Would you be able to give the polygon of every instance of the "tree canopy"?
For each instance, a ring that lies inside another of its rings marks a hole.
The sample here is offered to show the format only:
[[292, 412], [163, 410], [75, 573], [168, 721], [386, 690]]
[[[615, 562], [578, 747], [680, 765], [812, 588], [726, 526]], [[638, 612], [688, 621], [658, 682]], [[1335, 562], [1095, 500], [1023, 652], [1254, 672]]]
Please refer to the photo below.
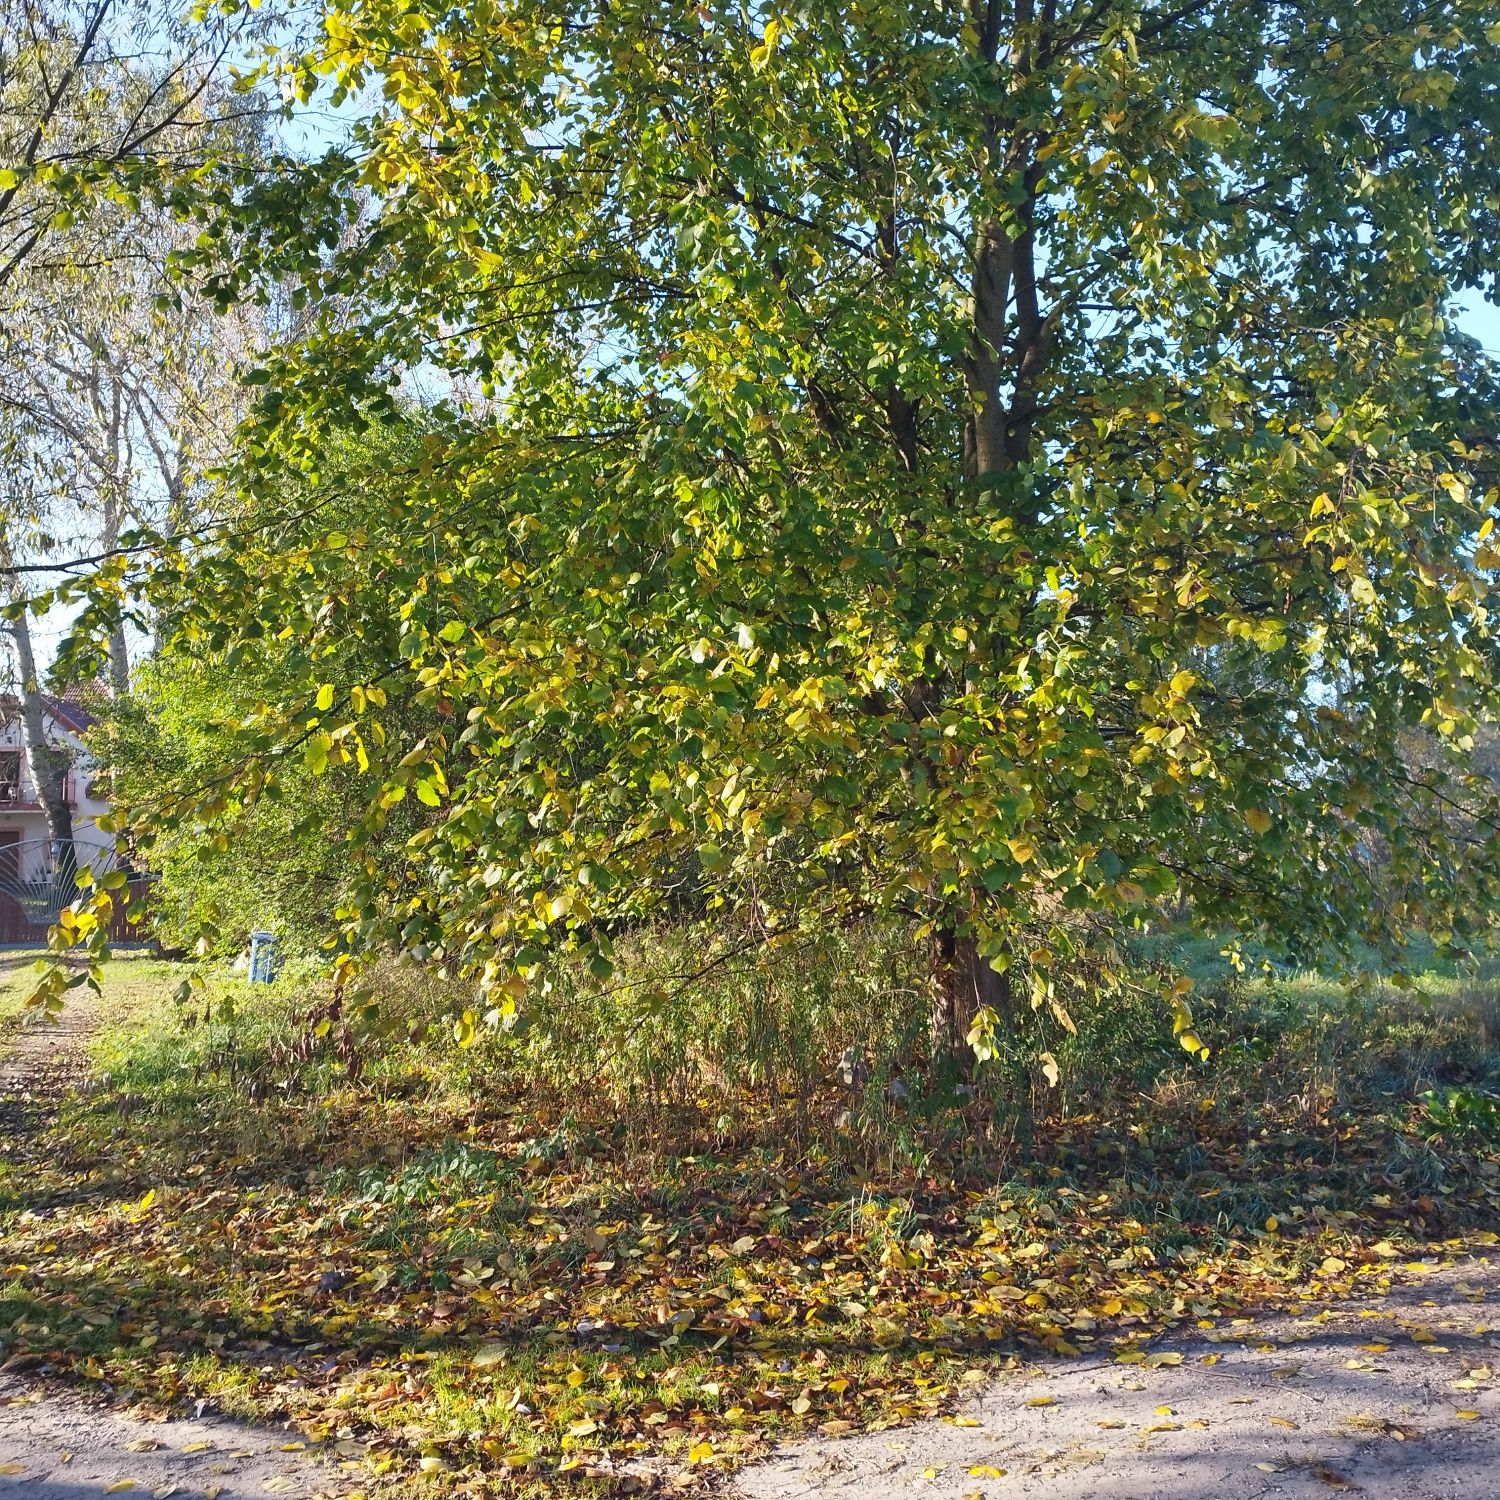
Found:
[[[496, 1013], [544, 990], [549, 955], [579, 948], [602, 976], [620, 927], [677, 902], [718, 911], [754, 942], [867, 913], [896, 915], [933, 951], [936, 1044], [985, 1047], [1021, 977], [1038, 1004], [1093, 922], [1135, 921], [1172, 899], [1208, 927], [1261, 931], [1290, 953], [1347, 955], [1364, 942], [1396, 954], [1413, 929], [1459, 945], [1480, 940], [1496, 898], [1495, 796], [1467, 767], [1472, 734], [1495, 714], [1494, 364], [1452, 321], [1457, 294], [1493, 288], [1500, 243], [1500, 25], [1484, 0], [1146, 3], [667, 5], [648, 0], [554, 7], [377, 0], [327, 6], [320, 41], [280, 67], [289, 93], [368, 106], [352, 144], [239, 196], [205, 239], [224, 301], [295, 279], [311, 328], [267, 360], [236, 472], [245, 519], [219, 547], [169, 550], [137, 585], [168, 631], [231, 664], [274, 637], [296, 670], [235, 727], [213, 785], [142, 810], [138, 839], [175, 822], [224, 823], [273, 782], [351, 766], [367, 787], [366, 838], [408, 797], [427, 809], [398, 864], [351, 846], [359, 886], [341, 916], [348, 951], [395, 939], [476, 975]], [[320, 480], [330, 435], [393, 418], [402, 379], [437, 386], [413, 460]], [[1398, 741], [1420, 726], [1433, 747], [1415, 768]], [[308, 503], [284, 504], [286, 468], [313, 485]]]

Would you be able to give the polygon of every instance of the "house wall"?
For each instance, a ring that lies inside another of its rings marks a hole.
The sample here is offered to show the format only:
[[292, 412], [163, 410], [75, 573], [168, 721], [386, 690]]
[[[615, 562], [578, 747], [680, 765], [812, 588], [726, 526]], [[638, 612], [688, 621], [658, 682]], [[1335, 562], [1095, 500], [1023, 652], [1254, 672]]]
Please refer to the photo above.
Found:
[[[75, 848], [80, 864], [103, 865], [112, 857], [113, 837], [97, 830], [97, 820], [109, 812], [109, 803], [87, 792], [99, 770], [79, 736], [50, 714], [44, 719], [51, 742], [69, 747], [73, 761], [65, 789], [72, 808]], [[25, 761], [23, 731], [18, 720], [0, 728], [0, 751], [19, 754], [20, 781], [14, 801], [0, 801], [0, 833], [15, 830], [24, 846], [17, 861], [19, 878], [25, 882], [42, 878], [50, 867], [49, 830]]]

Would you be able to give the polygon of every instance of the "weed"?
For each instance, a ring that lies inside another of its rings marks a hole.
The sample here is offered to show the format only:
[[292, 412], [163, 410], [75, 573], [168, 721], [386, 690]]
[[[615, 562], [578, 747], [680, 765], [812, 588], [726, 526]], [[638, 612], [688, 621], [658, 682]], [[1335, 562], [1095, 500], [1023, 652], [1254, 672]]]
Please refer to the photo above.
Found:
[[1439, 1090], [1429, 1090], [1419, 1096], [1424, 1109], [1424, 1122], [1433, 1133], [1440, 1133], [1460, 1138], [1472, 1138], [1487, 1146], [1500, 1148], [1500, 1098], [1476, 1088], [1463, 1086], [1452, 1086]]

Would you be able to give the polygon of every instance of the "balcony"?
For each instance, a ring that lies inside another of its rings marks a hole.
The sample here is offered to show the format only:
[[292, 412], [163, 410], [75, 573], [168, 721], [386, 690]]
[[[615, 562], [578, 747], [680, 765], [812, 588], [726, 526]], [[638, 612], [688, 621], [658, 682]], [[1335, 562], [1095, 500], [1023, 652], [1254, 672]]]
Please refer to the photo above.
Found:
[[[0, 780], [0, 812], [9, 811], [31, 812], [43, 810], [42, 805], [35, 795], [29, 780]], [[64, 779], [63, 787], [64, 799], [70, 808], [77, 809], [77, 777], [71, 770]]]

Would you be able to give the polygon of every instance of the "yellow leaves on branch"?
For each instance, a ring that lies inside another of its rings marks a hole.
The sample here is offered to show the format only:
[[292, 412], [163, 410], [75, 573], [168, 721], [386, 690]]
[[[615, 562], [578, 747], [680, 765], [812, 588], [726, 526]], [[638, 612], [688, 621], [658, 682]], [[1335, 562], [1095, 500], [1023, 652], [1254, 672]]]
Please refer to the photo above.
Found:
[[776, 51], [782, 32], [782, 27], [776, 19], [772, 18], [766, 24], [761, 44], [751, 49], [748, 55], [752, 67], [757, 71], [763, 70], [769, 63]]
[[1186, 997], [1193, 988], [1193, 979], [1183, 975], [1174, 982], [1168, 998], [1174, 1009], [1174, 1034], [1183, 1048], [1201, 1061], [1206, 1061], [1210, 1055], [1210, 1049], [1204, 1044], [1196, 1031], [1191, 1013], [1186, 1004]]

